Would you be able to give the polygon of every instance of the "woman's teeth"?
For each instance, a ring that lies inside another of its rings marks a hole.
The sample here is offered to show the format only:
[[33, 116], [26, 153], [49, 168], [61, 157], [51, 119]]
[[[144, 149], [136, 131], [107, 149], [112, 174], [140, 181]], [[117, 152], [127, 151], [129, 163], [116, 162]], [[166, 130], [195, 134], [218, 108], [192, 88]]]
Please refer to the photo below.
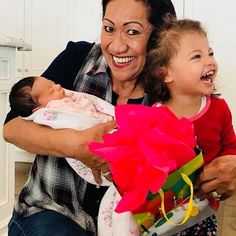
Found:
[[133, 60], [134, 57], [118, 57], [120, 58], [113, 56], [113, 60], [117, 63], [122, 64], [123, 63], [127, 63]]

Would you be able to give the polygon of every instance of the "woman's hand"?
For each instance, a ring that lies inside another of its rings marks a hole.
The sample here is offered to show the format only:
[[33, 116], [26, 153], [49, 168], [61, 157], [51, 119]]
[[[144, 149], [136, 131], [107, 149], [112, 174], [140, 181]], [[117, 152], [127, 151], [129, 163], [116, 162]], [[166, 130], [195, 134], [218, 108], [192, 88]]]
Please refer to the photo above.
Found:
[[[102, 181], [101, 175], [103, 175], [108, 181], [112, 181], [112, 177], [110, 173], [109, 166], [103, 159], [97, 156], [96, 156], [88, 150], [87, 142], [92, 141], [102, 141], [102, 136], [107, 133], [109, 132], [116, 127], [116, 124], [114, 120], [113, 121], [109, 121], [105, 123], [99, 124], [93, 127], [81, 131], [80, 139], [84, 139], [79, 141], [79, 150], [78, 148], [79, 156], [76, 152], [74, 155], [72, 154], [74, 158], [78, 159], [91, 169], [96, 183], [99, 185], [103, 182]], [[84, 153], [81, 152], [83, 151]]]
[[205, 167], [203, 171], [200, 175], [198, 180], [196, 184], [197, 192], [199, 192], [199, 196], [203, 196], [207, 198], [212, 197], [219, 197], [219, 200], [224, 200], [228, 198], [233, 195], [233, 194], [236, 189], [236, 155], [226, 155], [217, 158], [207, 165]]
[[[5, 141], [9, 142], [26, 151], [37, 154], [54, 156], [57, 157], [69, 157], [77, 159], [81, 161], [90, 168], [91, 168], [95, 178], [95, 180], [99, 185], [101, 182], [101, 173], [107, 173], [109, 169], [108, 165], [100, 158], [91, 153], [88, 149], [87, 145], [88, 141], [101, 141], [103, 134], [107, 133], [113, 129], [116, 125], [115, 121], [109, 121], [84, 130], [64, 129], [53, 129], [49, 127], [41, 125], [36, 124], [31, 121], [27, 121], [20, 118], [15, 118], [4, 125], [3, 134]], [[111, 182], [111, 176], [109, 175], [104, 176]]]

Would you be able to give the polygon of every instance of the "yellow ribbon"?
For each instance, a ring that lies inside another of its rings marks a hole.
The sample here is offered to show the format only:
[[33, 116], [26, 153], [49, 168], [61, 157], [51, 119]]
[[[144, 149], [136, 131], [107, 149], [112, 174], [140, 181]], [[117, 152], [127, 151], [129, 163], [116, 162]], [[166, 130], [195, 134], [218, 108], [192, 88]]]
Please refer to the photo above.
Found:
[[159, 190], [159, 193], [162, 200], [161, 205], [161, 209], [166, 220], [169, 224], [174, 225], [181, 225], [185, 223], [189, 218], [191, 214], [193, 205], [193, 186], [192, 182], [188, 176], [186, 174], [182, 173], [181, 174], [181, 175], [186, 184], [188, 184], [190, 187], [190, 196], [188, 205], [184, 219], [179, 223], [175, 223], [168, 218], [166, 214], [164, 202], [164, 193], [162, 189]]

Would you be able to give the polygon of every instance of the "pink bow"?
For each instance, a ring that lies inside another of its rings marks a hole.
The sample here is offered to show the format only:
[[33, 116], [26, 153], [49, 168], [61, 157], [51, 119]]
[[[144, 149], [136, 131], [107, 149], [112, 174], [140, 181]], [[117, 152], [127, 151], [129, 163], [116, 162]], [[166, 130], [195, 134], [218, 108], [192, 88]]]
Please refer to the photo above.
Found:
[[109, 163], [114, 182], [122, 196], [122, 197], [116, 208], [116, 212], [133, 211], [145, 202], [148, 192], [156, 193], [165, 182], [168, 175], [170, 173], [186, 163], [190, 160], [195, 157], [194, 148], [196, 144], [194, 133], [193, 124], [186, 118], [178, 119], [166, 106], [156, 107], [150, 107], [142, 105], [120, 105], [115, 107], [115, 115], [118, 129], [112, 133], [104, 135], [102, 143], [93, 142], [89, 143], [89, 149], [97, 155], [102, 157]]

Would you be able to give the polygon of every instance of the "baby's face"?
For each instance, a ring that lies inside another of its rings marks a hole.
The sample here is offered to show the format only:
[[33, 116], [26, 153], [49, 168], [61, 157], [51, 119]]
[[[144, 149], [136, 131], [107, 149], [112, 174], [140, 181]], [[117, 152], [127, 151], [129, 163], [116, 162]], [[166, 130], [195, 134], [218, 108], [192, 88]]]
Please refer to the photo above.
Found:
[[37, 77], [32, 87], [31, 94], [32, 97], [35, 102], [36, 102], [37, 106], [40, 106], [45, 107], [48, 103], [48, 102], [52, 100], [61, 99], [65, 97], [65, 93], [63, 88], [59, 84], [55, 84], [54, 82], [43, 77]]

